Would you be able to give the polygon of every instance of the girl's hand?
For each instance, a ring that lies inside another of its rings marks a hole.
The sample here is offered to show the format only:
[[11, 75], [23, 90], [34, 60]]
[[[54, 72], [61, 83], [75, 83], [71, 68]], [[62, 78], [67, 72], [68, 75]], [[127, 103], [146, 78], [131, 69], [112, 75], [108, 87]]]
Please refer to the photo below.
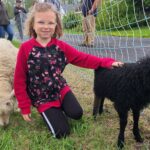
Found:
[[22, 114], [24, 120], [28, 122], [31, 122], [32, 121], [30, 116], [32, 115], [30, 114]]
[[121, 67], [125, 64], [123, 62], [117, 61], [112, 63], [112, 67]]

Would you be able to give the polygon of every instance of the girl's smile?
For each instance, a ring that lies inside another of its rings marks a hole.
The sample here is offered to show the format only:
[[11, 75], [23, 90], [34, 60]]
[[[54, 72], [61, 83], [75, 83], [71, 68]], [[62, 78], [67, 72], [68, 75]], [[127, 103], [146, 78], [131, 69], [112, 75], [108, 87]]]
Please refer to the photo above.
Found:
[[51, 40], [51, 38], [55, 32], [56, 25], [57, 25], [56, 21], [56, 17], [55, 13], [50, 10], [49, 11], [41, 12], [37, 12], [35, 13], [34, 22], [33, 28], [35, 31], [37, 35], [37, 38], [36, 39], [40, 42], [44, 42], [44, 41], [46, 42]]

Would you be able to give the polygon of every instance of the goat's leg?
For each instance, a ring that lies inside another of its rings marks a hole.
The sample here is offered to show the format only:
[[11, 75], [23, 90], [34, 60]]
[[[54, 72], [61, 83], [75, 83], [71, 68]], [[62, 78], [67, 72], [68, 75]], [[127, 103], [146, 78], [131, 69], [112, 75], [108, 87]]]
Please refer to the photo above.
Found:
[[100, 103], [99, 110], [99, 114], [102, 114], [103, 113], [103, 109], [104, 101], [105, 98], [103, 96], [103, 99], [102, 97], [100, 101], [99, 99]]
[[120, 129], [118, 137], [118, 146], [119, 148], [123, 148], [124, 146], [124, 136], [125, 130], [127, 123], [128, 111], [126, 110], [124, 111], [120, 109], [120, 111], [117, 110], [118, 114], [119, 114], [120, 124]]
[[93, 115], [95, 120], [97, 115], [100, 110], [99, 111], [100, 107], [102, 111], [103, 109], [103, 101], [102, 103], [102, 107], [101, 104], [101, 100], [103, 99], [96, 97], [98, 96], [94, 95], [94, 99], [93, 110]]
[[135, 139], [137, 142], [141, 142], [142, 144], [143, 140], [142, 137], [141, 137], [138, 125], [140, 115], [140, 111], [135, 109], [131, 110], [133, 111], [133, 119], [134, 123], [133, 128], [133, 132]]

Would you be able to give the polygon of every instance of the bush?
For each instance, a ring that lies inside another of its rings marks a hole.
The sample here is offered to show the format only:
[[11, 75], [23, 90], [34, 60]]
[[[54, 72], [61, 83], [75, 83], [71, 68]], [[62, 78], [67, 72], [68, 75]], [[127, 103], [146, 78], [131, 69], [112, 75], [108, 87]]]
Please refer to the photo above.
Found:
[[73, 12], [68, 13], [66, 16], [63, 17], [63, 25], [65, 29], [69, 29], [76, 28], [76, 27], [81, 25], [82, 18], [81, 14], [77, 14]]
[[107, 1], [102, 5], [102, 9], [99, 10], [98, 15], [96, 19], [96, 26], [97, 30], [104, 30], [108, 31], [113, 30], [117, 30], [128, 29], [132, 27], [137, 27], [138, 25], [143, 26], [147, 25], [146, 24], [145, 16], [144, 15], [140, 10], [139, 8], [135, 7], [136, 6], [132, 3], [131, 2], [129, 3], [126, 1], [118, 1], [120, 2], [113, 0], [115, 1]]

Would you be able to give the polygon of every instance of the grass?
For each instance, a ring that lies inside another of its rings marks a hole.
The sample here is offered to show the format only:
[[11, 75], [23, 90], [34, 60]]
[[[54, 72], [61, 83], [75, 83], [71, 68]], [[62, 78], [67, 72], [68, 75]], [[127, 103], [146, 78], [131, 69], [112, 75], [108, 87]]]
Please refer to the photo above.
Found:
[[[140, 29], [136, 28], [134, 28], [126, 30], [119, 30], [113, 31], [115, 30], [110, 31], [106, 31], [102, 30], [103, 31], [98, 31], [97, 30], [96, 35], [103, 36], [107, 36], [105, 35], [110, 36], [117, 36], [132, 37], [139, 37], [146, 38], [150, 38], [150, 29], [147, 27], [141, 27]], [[71, 30], [65, 30], [65, 33], [76, 34], [82, 34], [84, 33], [80, 31], [82, 30], [76, 29], [71, 29], [73, 30], [69, 29]]]
[[[92, 90], [93, 78], [93, 74], [91, 70], [86, 70], [75, 67], [70, 65], [66, 69], [64, 73], [65, 78], [67, 79], [68, 83], [75, 94], [84, 111], [83, 118], [77, 121], [75, 120], [69, 120], [71, 128], [71, 134], [67, 138], [58, 140], [58, 139], [53, 138], [52, 134], [48, 130], [41, 117], [33, 107], [32, 110], [32, 123], [28, 123], [24, 121], [19, 113], [13, 113], [10, 119], [10, 124], [6, 129], [0, 128], [0, 150], [117, 150], [116, 143], [118, 134], [118, 130], [119, 126], [117, 114], [111, 104], [107, 100], [105, 104], [106, 109], [108, 109], [110, 113], [104, 113], [100, 116], [98, 116], [96, 121], [93, 120], [92, 113], [93, 94]], [[139, 145], [134, 141], [133, 136], [131, 131], [132, 125], [131, 113], [130, 115], [128, 125], [126, 129], [126, 145], [124, 150], [137, 150], [135, 149], [144, 150], [148, 150], [150, 145], [150, 135], [149, 122], [145, 119], [141, 117], [140, 123], [140, 127], [142, 132], [142, 134], [145, 138], [145, 144]], [[81, 75], [88, 72], [90, 80], [88, 80]]]
[[[68, 83], [75, 94], [84, 111], [83, 118], [77, 121], [75, 120], [68, 120], [71, 128], [71, 134], [67, 138], [58, 140], [58, 139], [53, 138], [52, 134], [48, 130], [41, 117], [33, 107], [32, 110], [32, 122], [30, 123], [25, 122], [20, 114], [21, 113], [12, 113], [10, 120], [10, 125], [6, 128], [0, 128], [0, 150], [117, 150], [117, 145], [116, 147], [118, 133], [119, 131], [119, 127], [118, 116], [114, 109], [112, 105], [113, 104], [106, 100], [105, 107], [110, 113], [104, 113], [100, 116], [98, 116], [96, 121], [94, 121], [92, 116], [93, 94], [92, 90], [93, 86], [93, 71], [85, 69], [80, 69], [76, 67], [70, 65], [66, 69], [64, 73], [65, 78], [67, 79]], [[150, 150], [150, 127], [149, 129], [150, 120], [147, 120], [149, 112], [147, 108], [145, 113], [145, 115], [141, 117], [139, 122], [142, 135], [145, 139], [143, 144], [139, 144], [135, 142], [132, 132], [132, 122], [133, 124], [131, 112], [129, 115], [128, 124], [126, 128], [125, 137], [126, 144], [124, 150]], [[17, 41], [13, 41], [13, 44], [17, 47], [21, 44]]]
[[20, 46], [20, 42], [16, 40], [13, 40], [12, 42], [14, 46], [19, 47]]
[[133, 28], [129, 30], [130, 29], [126, 30], [118, 30], [109, 32], [101, 31], [103, 32], [98, 31], [98, 35], [106, 35], [119, 36], [132, 37], [136, 37], [149, 38], [150, 36], [150, 30], [147, 26], [147, 28], [145, 27], [143, 27], [139, 29], [137, 28]]

